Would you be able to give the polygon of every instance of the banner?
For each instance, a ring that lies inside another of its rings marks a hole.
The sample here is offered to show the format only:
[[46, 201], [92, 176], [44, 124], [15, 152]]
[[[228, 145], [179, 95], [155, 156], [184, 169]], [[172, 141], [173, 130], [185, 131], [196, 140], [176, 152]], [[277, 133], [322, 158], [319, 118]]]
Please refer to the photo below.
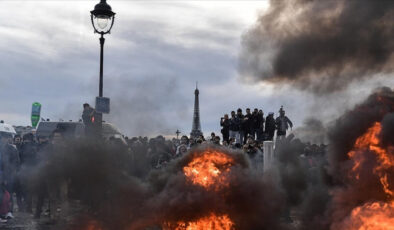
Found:
[[41, 105], [40, 103], [36, 102], [35, 101], [32, 105], [31, 119], [32, 127], [35, 128], [36, 128], [39, 121], [40, 121]]

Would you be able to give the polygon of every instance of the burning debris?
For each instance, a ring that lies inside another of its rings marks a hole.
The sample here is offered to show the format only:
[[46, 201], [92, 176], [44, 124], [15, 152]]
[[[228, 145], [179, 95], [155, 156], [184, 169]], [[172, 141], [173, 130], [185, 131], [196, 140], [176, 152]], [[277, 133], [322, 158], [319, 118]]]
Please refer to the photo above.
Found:
[[219, 216], [215, 214], [212, 213], [206, 217], [201, 218], [196, 221], [187, 222], [187, 223], [183, 222], [179, 222], [174, 225], [168, 224], [164, 224], [163, 229], [166, 230], [229, 230], [234, 229], [234, 224], [231, 220], [227, 215], [223, 215]]
[[352, 81], [365, 79], [378, 74], [393, 73], [393, 56], [394, 46], [393, 39], [394, 1], [375, 1], [365, 0], [351, 1], [343, 0], [329, 1], [285, 0], [279, 1], [271, 0], [269, 10], [259, 18], [257, 24], [243, 36], [243, 49], [240, 59], [240, 69], [241, 75], [249, 79], [266, 81], [276, 83], [289, 83], [299, 88], [319, 93], [328, 93], [343, 89]]
[[[394, 169], [394, 146], [383, 147], [380, 142], [381, 124], [377, 121], [372, 127], [368, 129], [366, 133], [359, 137], [356, 141], [353, 149], [348, 153], [352, 166], [350, 171], [349, 178], [354, 185], [357, 186], [372, 177], [368, 182], [372, 183], [373, 187], [364, 187], [365, 191], [360, 191], [360, 193], [366, 192], [369, 197], [362, 197], [368, 201], [352, 209], [349, 217], [339, 224], [336, 224], [342, 229], [369, 229], [378, 230], [389, 229], [394, 226], [394, 187], [393, 183]], [[373, 196], [368, 193], [373, 193], [378, 194]], [[372, 165], [366, 161], [373, 161]], [[380, 186], [375, 184], [380, 182]]]
[[182, 158], [173, 161], [159, 169], [152, 169], [147, 178], [139, 178], [129, 174], [126, 162], [130, 160], [126, 154], [117, 148], [117, 153], [109, 146], [97, 146], [93, 148], [90, 143], [74, 144], [73, 148], [66, 153], [72, 160], [64, 162], [64, 176], [71, 179], [70, 190], [75, 191], [74, 198], [94, 212], [81, 213], [80, 218], [74, 219], [74, 223], [64, 229], [99, 230], [119, 229], [129, 230], [152, 229], [181, 230], [207, 230], [254, 229], [282, 229], [279, 225], [283, 206], [282, 195], [278, 187], [269, 178], [265, 179], [256, 173], [253, 168], [249, 167], [249, 160], [242, 152], [208, 145], [195, 148]]
[[352, 210], [350, 217], [344, 221], [341, 225], [340, 229], [347, 230], [369, 229], [374, 230], [388, 230], [393, 229], [394, 223], [394, 202], [385, 203], [381, 202], [374, 202], [372, 203], [368, 203], [356, 208]]
[[[393, 129], [385, 126], [392, 123], [386, 120], [391, 119], [394, 112], [394, 94], [392, 90], [388, 88], [382, 88], [372, 95], [363, 103], [359, 105], [353, 110], [343, 115], [336, 123], [330, 134], [331, 141], [329, 158], [330, 157], [332, 174], [335, 185], [332, 190], [332, 199], [328, 213], [331, 219], [332, 224], [330, 229], [390, 229], [385, 227], [393, 223], [392, 209], [394, 188], [394, 146], [390, 143], [385, 143], [382, 141], [387, 134], [383, 134], [382, 130]], [[380, 220], [380, 223], [375, 223], [376, 218]], [[389, 135], [393, 136], [394, 132]], [[338, 133], [342, 130], [342, 134]]]
[[183, 168], [183, 171], [188, 180], [195, 184], [199, 185], [207, 189], [212, 189], [218, 190], [221, 188], [229, 187], [226, 174], [228, 174], [231, 166], [235, 163], [233, 159], [229, 156], [224, 153], [217, 151], [207, 150], [200, 156], [198, 156], [191, 161], [188, 165]]

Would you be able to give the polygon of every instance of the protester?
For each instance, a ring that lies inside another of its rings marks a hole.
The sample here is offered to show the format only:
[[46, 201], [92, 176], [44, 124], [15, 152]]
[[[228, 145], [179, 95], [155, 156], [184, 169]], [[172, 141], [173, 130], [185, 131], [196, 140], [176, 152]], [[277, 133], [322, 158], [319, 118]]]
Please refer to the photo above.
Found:
[[5, 217], [8, 218], [13, 218], [12, 211], [13, 213], [13, 200], [14, 186], [17, 179], [17, 174], [20, 164], [19, 154], [16, 146], [12, 144], [13, 140], [12, 136], [7, 134], [2, 134], [0, 141], [1, 166], [2, 176], [2, 183], [8, 192], [11, 197], [11, 206], [8, 212]]
[[244, 144], [246, 143], [248, 136], [253, 136], [253, 140], [254, 138], [254, 131], [255, 127], [253, 127], [254, 124], [253, 119], [253, 115], [251, 113], [250, 107], [246, 109], [246, 114], [244, 116]]
[[[14, 191], [17, 199], [18, 211], [23, 210], [23, 197], [24, 197], [21, 179], [20, 176], [20, 165], [19, 165], [17, 174], [14, 185]], [[17, 134], [14, 136], [13, 143], [17, 150], [19, 158], [20, 159], [22, 148], [23, 143], [22, 138], [19, 134]]]
[[34, 194], [34, 190], [30, 180], [31, 174], [34, 169], [38, 163], [37, 155], [38, 149], [38, 144], [34, 141], [34, 137], [32, 133], [28, 133], [23, 136], [23, 144], [20, 151], [20, 160], [21, 164], [20, 169], [20, 178], [19, 178], [21, 190], [19, 196], [17, 192], [18, 207], [23, 210], [32, 213], [32, 199]]
[[213, 144], [218, 145], [220, 145], [220, 137], [219, 136], [215, 136], [213, 142]]
[[64, 135], [65, 130], [60, 128], [56, 128], [51, 135], [50, 142], [46, 147], [40, 151], [39, 156], [43, 169], [43, 176], [45, 176], [42, 181], [42, 186], [38, 196], [37, 206], [35, 215], [36, 219], [40, 217], [45, 198], [47, 195], [49, 202], [49, 218], [55, 221], [60, 220], [60, 212], [64, 213], [68, 212], [69, 205], [67, 197], [68, 197], [68, 179], [64, 177], [64, 172], [63, 165], [65, 154], [67, 151], [67, 147]]
[[251, 131], [250, 136], [255, 140], [257, 140], [258, 133], [260, 125], [259, 123], [258, 116], [258, 110], [259, 109], [255, 108], [252, 113], [251, 120]]
[[267, 140], [273, 141], [271, 140], [273, 140], [276, 128], [276, 122], [275, 124], [274, 113], [272, 112], [270, 112], [266, 118], [265, 125], [265, 133], [267, 136]]
[[6, 223], [7, 221], [7, 219], [11, 218], [10, 215], [11, 205], [12, 207], [11, 196], [9, 192], [8, 192], [4, 184], [2, 184], [4, 183], [0, 184], [0, 222], [2, 223]]
[[235, 111], [231, 111], [231, 116], [229, 130], [229, 137], [231, 138], [235, 138], [235, 141], [238, 143], [240, 143], [240, 128], [241, 122], [239, 118], [236, 115]]
[[239, 108], [237, 110], [237, 117], [239, 121], [239, 131], [240, 137], [239, 142], [241, 145], [244, 144], [245, 135], [247, 135], [247, 128], [242, 110], [243, 109]]
[[13, 143], [16, 147], [18, 151], [19, 152], [21, 148], [22, 144], [22, 139], [20, 135], [18, 134], [17, 133], [14, 137], [14, 141]]
[[216, 136], [217, 135], [213, 132], [212, 132], [210, 137], [210, 141], [213, 142]]
[[177, 148], [176, 153], [176, 157], [180, 157], [186, 154], [188, 150], [188, 148], [186, 144], [180, 144]]
[[286, 132], [290, 126], [291, 130], [293, 126], [293, 125], [289, 118], [286, 116], [285, 115], [285, 111], [282, 106], [279, 111], [279, 117], [277, 117], [275, 122], [277, 131], [277, 138], [280, 139], [284, 138], [286, 136]]
[[220, 122], [220, 126], [222, 127], [221, 131], [223, 139], [223, 141], [228, 142], [230, 136], [229, 131], [230, 133], [230, 122], [228, 114], [225, 114], [224, 117], [221, 118]]
[[92, 136], [94, 133], [92, 121], [92, 117], [93, 117], [95, 112], [94, 108], [92, 108], [88, 103], [84, 103], [83, 106], [82, 120], [85, 126], [85, 132], [86, 136]]

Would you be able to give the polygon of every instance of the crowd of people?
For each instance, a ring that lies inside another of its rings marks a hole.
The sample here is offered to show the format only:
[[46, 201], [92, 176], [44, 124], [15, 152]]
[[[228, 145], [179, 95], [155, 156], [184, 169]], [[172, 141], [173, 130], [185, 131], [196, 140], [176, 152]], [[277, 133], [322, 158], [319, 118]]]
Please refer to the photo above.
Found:
[[[222, 139], [213, 132], [207, 139], [202, 135], [198, 137], [183, 136], [179, 138], [166, 139], [163, 135], [152, 138], [144, 137], [135, 137], [131, 138], [125, 137], [112, 137], [106, 140], [106, 144], [130, 155], [129, 167], [133, 176], [146, 177], [151, 170], [164, 167], [170, 162], [186, 154], [191, 148], [202, 145], [215, 145], [242, 150], [252, 161], [258, 156], [262, 157], [263, 149], [263, 142], [267, 140], [273, 140], [276, 131], [277, 141], [286, 136], [286, 131], [294, 126], [281, 107], [279, 115], [275, 120], [274, 113], [269, 113], [265, 118], [263, 111], [255, 108], [252, 113], [248, 107], [244, 115], [240, 109], [231, 112], [231, 118], [226, 113], [220, 122]], [[64, 130], [56, 128], [49, 137], [38, 137], [31, 133], [27, 133], [22, 136], [0, 135], [0, 174], [1, 178], [0, 205], [0, 222], [13, 217], [13, 211], [15, 210], [33, 213], [35, 218], [39, 218], [44, 214], [54, 218], [62, 210], [66, 209], [63, 201], [67, 199], [67, 181], [56, 179], [56, 183], [50, 183], [51, 178], [47, 175], [41, 184], [31, 180], [31, 175], [39, 165], [43, 164], [54, 151], [66, 150]], [[325, 146], [306, 144], [300, 143], [301, 155], [307, 156], [324, 154]], [[45, 162], [45, 167], [56, 167], [56, 164], [62, 164], [61, 159], [51, 163]], [[87, 121], [93, 111], [84, 112], [83, 120]]]
[[242, 109], [238, 107], [237, 112], [231, 110], [231, 118], [227, 113], [222, 117], [220, 121], [222, 137], [223, 137], [223, 142], [228, 144], [232, 142], [238, 143], [242, 145], [246, 144], [249, 138], [260, 143], [264, 141], [270, 140], [272, 141], [274, 137], [276, 131], [279, 139], [285, 136], [288, 129], [292, 129], [293, 124], [289, 118], [285, 115], [285, 111], [282, 106], [279, 111], [279, 115], [275, 120], [273, 112], [270, 112], [265, 118], [263, 110], [255, 108], [252, 113], [250, 108], [246, 108], [246, 114], [243, 114]]

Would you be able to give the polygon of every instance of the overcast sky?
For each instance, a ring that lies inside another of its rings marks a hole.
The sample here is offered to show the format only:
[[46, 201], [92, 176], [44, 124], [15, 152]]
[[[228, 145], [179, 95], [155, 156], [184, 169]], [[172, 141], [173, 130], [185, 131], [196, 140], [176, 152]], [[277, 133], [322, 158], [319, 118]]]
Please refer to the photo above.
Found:
[[[111, 34], [106, 36], [104, 55], [104, 95], [111, 98], [111, 115], [105, 115], [104, 119], [112, 122], [127, 135], [144, 135], [173, 134], [178, 129], [186, 135], [191, 132], [195, 82], [199, 82], [202, 131], [207, 135], [212, 131], [219, 132], [219, 120], [222, 115], [240, 107], [262, 108], [265, 112], [277, 112], [280, 105], [284, 105], [288, 115], [298, 127], [305, 118], [311, 115], [324, 117], [326, 120], [340, 113], [367, 95], [373, 87], [387, 84], [387, 78], [378, 79], [361, 85], [351, 86], [352, 90], [328, 96], [323, 99], [288, 88], [276, 88], [267, 84], [248, 84], [241, 81], [238, 72], [238, 57], [241, 47], [242, 35], [255, 24], [258, 15], [268, 8], [269, 1], [126, 1], [108, 0], [116, 14], [116, 20]], [[30, 125], [31, 104], [36, 101], [42, 104], [42, 117], [54, 120], [79, 120], [84, 102], [93, 103], [98, 93], [99, 53], [99, 34], [94, 34], [90, 21], [90, 11], [98, 1], [83, 0], [77, 1], [32, 1], [2, 0], [0, 4], [0, 105], [0, 119], [14, 125]], [[343, 99], [342, 103], [337, 104], [338, 97]], [[321, 108], [330, 108], [325, 111]]]

